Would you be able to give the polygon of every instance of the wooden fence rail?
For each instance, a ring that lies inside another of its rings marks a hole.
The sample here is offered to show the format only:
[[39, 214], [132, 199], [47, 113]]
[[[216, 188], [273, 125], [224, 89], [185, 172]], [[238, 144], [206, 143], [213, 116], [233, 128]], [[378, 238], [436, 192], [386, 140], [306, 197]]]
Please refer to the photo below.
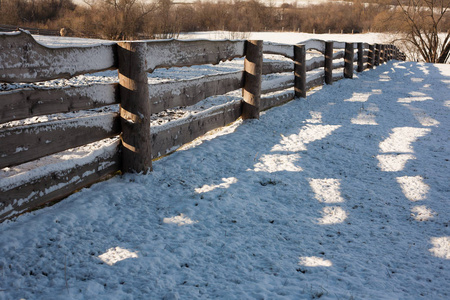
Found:
[[[253, 41], [180, 41], [176, 40], [123, 42], [82, 47], [50, 48], [37, 43], [31, 35], [23, 32], [0, 34], [0, 83], [31, 83], [63, 78], [106, 70], [118, 70], [119, 83], [57, 88], [20, 88], [0, 92], [0, 222], [50, 201], [58, 200], [115, 172], [149, 172], [152, 167], [152, 159], [165, 155], [211, 130], [228, 124], [240, 118], [246, 119], [259, 118], [260, 111], [285, 103], [295, 98], [304, 98], [308, 89], [344, 78], [352, 78], [355, 71], [361, 72], [392, 59], [404, 59], [403, 54], [393, 46], [311, 40], [298, 45], [291, 45]], [[192, 79], [154, 84], [148, 84], [148, 74], [158, 68], [185, 67], [202, 64], [215, 64], [237, 58], [244, 58], [242, 70]], [[242, 99], [213, 107], [188, 118], [174, 120], [163, 126], [151, 127], [150, 116], [172, 108], [193, 105], [211, 96], [222, 95], [240, 89], [244, 92]], [[263, 61], [263, 55], [281, 55], [284, 59]], [[275, 79], [267, 80], [266, 75], [279, 74]]]

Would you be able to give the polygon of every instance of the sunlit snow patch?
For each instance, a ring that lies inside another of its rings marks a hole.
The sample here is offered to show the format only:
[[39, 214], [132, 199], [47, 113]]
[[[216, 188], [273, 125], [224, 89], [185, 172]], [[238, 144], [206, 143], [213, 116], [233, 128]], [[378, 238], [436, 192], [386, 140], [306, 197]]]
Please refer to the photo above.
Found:
[[375, 104], [369, 103], [366, 108], [363, 103], [361, 107], [361, 108], [356, 118], [352, 118], [351, 121], [352, 124], [363, 125], [378, 125], [378, 124], [375, 119], [376, 117], [376, 113], [380, 111], [379, 107]]
[[361, 111], [363, 112], [359, 112], [358, 116], [356, 118], [352, 118], [351, 121], [351, 123], [357, 125], [378, 125], [378, 124], [375, 119], [376, 116], [373, 114], [369, 112]]
[[271, 150], [272, 152], [277, 151], [288, 151], [292, 152], [305, 151], [307, 150], [306, 145], [312, 142], [323, 139], [331, 134], [332, 132], [341, 127], [341, 125], [310, 125], [308, 124], [302, 128], [298, 134], [294, 134], [287, 136], [282, 135], [281, 134], [282, 138], [279, 144], [275, 145]]
[[327, 179], [316, 179], [310, 178], [309, 183], [311, 188], [315, 194], [315, 198], [320, 202], [329, 203], [334, 203], [345, 202], [341, 195], [340, 188], [340, 179], [325, 178]]
[[399, 103], [407, 103], [418, 102], [422, 102], [430, 100], [433, 100], [433, 98], [426, 96], [411, 96], [413, 97], [400, 98], [396, 101]]
[[416, 107], [414, 107], [408, 104], [403, 104], [403, 106], [407, 107], [413, 114], [417, 121], [423, 126], [437, 126], [441, 123], [428, 115], [427, 114], [424, 110]]
[[411, 210], [411, 216], [417, 221], [427, 221], [433, 218], [436, 214], [435, 212], [423, 205], [421, 206], [414, 206]]
[[306, 119], [305, 122], [308, 123], [322, 123], [322, 112], [312, 111], [310, 111], [311, 119]]
[[298, 172], [303, 171], [301, 167], [296, 166], [295, 163], [300, 159], [300, 155], [296, 154], [283, 155], [281, 154], [274, 154], [270, 155], [265, 155], [261, 156], [260, 161], [254, 165], [254, 172], [266, 172], [270, 173], [283, 171]]
[[318, 221], [319, 224], [326, 225], [336, 224], [344, 222], [347, 217], [347, 214], [345, 210], [340, 207], [336, 206], [332, 206], [334, 207], [324, 207], [322, 211], [322, 218], [319, 218]]
[[410, 145], [414, 142], [420, 137], [422, 137], [429, 133], [431, 130], [427, 128], [402, 127], [401, 127], [397, 127], [392, 129], [390, 136], [379, 144], [380, 151], [384, 153], [391, 152], [413, 153], [413, 147]]
[[163, 219], [163, 223], [168, 224], [177, 224], [178, 226], [191, 225], [197, 223], [198, 223], [198, 221], [194, 221], [188, 217], [181, 213], [179, 216], [175, 216], [170, 218], [165, 218]]
[[353, 92], [352, 97], [348, 99], [347, 99], [343, 101], [350, 102], [364, 102], [368, 101], [368, 100], [371, 95], [371, 93], [361, 93]]
[[120, 261], [130, 258], [138, 258], [137, 252], [132, 252], [126, 249], [125, 249], [118, 247], [114, 247], [116, 248], [111, 248], [107, 250], [108, 251], [98, 257], [102, 260], [102, 261], [111, 266], [115, 264]]
[[428, 76], [430, 72], [429, 71], [428, 67], [422, 63], [421, 64], [417, 64], [417, 68], [421, 70], [426, 77], [427, 74]]
[[332, 266], [332, 262], [329, 260], [324, 259], [319, 257], [313, 256], [309, 256], [311, 257], [300, 257], [299, 259], [299, 263], [297, 264], [309, 267], [322, 267], [320, 266], [328, 267]]
[[426, 196], [429, 190], [429, 186], [423, 182], [423, 178], [420, 176], [405, 176], [401, 177], [397, 177], [396, 179], [400, 186], [406, 198], [412, 201], [418, 201], [426, 199]]
[[392, 155], [377, 155], [378, 162], [379, 160], [378, 166], [382, 171], [387, 172], [397, 172], [403, 170], [406, 164], [409, 160], [416, 159], [415, 155], [409, 154], [400, 154], [398, 155], [394, 154]]
[[433, 246], [434, 247], [428, 250], [435, 256], [439, 258], [448, 259], [450, 260], [450, 237], [446, 236], [447, 237], [432, 237], [430, 241]]
[[380, 75], [379, 78], [380, 78], [379, 81], [382, 82], [387, 82], [391, 81], [391, 77], [388, 75], [386, 74], [389, 72], [385, 72], [385, 73]]
[[421, 123], [422, 126], [437, 126], [441, 123], [427, 115], [422, 113], [423, 114], [417, 113], [419, 114], [414, 114], [414, 116], [419, 123]]
[[414, 96], [426, 96], [426, 94], [422, 92], [418, 91], [413, 91], [409, 92], [409, 95]]
[[195, 191], [197, 193], [204, 193], [212, 191], [218, 188], [223, 188], [221, 189], [229, 188], [230, 186], [238, 181], [238, 179], [234, 177], [229, 177], [231, 178], [222, 178], [223, 183], [215, 185], [205, 185], [200, 188], [196, 188]]

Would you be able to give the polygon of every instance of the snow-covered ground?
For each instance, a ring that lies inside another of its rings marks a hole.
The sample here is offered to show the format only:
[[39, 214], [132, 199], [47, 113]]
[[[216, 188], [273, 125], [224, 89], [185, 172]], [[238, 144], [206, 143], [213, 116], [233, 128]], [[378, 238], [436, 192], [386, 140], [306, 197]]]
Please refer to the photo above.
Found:
[[240, 32], [218, 31], [205, 31], [207, 32], [184, 33], [179, 36], [180, 39], [237, 39], [241, 38], [258, 40], [259, 39], [276, 43], [294, 44], [311, 39], [315, 39], [344, 42], [363, 42], [372, 44], [377, 43], [389, 43], [389, 41], [393, 39], [392, 35], [387, 33], [375, 33], [353, 34], [317, 34], [298, 32]]
[[0, 299], [380, 299], [448, 299], [450, 295], [450, 221], [449, 152], [450, 66], [404, 62], [392, 62], [356, 75], [354, 80], [344, 80], [310, 91], [306, 99], [298, 99], [262, 113], [260, 120], [240, 121], [197, 140], [171, 155], [154, 162], [154, 172], [148, 175], [124, 175], [96, 184], [73, 195], [53, 206], [30, 213], [0, 224]]

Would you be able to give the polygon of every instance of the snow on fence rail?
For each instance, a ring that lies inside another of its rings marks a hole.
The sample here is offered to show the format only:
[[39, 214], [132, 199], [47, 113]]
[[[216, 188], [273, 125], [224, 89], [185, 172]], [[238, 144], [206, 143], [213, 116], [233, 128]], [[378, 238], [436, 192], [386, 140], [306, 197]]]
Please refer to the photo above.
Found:
[[[153, 159], [168, 153], [213, 129], [229, 124], [241, 117], [245, 119], [258, 118], [260, 111], [282, 104], [296, 97], [306, 97], [307, 89], [343, 78], [352, 78], [354, 70], [360, 72], [392, 59], [404, 59], [395, 46], [329, 42], [310, 40], [300, 45], [265, 43], [261, 41], [211, 41], [207, 40], [185, 41], [172, 40], [124, 42], [82, 47], [51, 48], [38, 44], [31, 35], [22, 32], [0, 35], [0, 83], [30, 83], [111, 69], [118, 69], [119, 83], [89, 85], [78, 87], [50, 88], [21, 88], [0, 92], [0, 217], [0, 221], [48, 202], [60, 199], [81, 188], [103, 179], [116, 172], [148, 172]], [[148, 85], [147, 74], [157, 68], [186, 67], [202, 64], [215, 64], [239, 57], [245, 57], [242, 71], [204, 76], [200, 78]], [[150, 116], [170, 108], [193, 105], [206, 98], [239, 89], [243, 90], [241, 101], [234, 101], [211, 108], [190, 118], [173, 121], [150, 131]], [[36, 123], [33, 118], [60, 113], [71, 113], [63, 119]], [[263, 62], [263, 54], [281, 55], [293, 61]], [[291, 74], [270, 81], [262, 80], [264, 75], [287, 72]], [[102, 108], [120, 104], [118, 112]], [[306, 53], [319, 54], [306, 61]]]

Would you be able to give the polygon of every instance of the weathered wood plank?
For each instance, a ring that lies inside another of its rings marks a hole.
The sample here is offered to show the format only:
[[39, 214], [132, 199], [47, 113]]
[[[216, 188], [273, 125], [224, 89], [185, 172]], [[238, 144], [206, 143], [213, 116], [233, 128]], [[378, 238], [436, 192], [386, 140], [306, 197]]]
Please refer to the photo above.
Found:
[[0, 123], [43, 115], [72, 112], [74, 111], [92, 109], [112, 104], [119, 103], [118, 90], [118, 84], [95, 84], [90, 86], [78, 87], [73, 87], [57, 89], [35, 89], [29, 88], [4, 92], [0, 92]]
[[343, 72], [337, 72], [333, 74], [333, 82], [338, 81], [342, 79], [344, 79], [344, 77]]
[[339, 60], [341, 61], [333, 62], [332, 66], [333, 70], [341, 68], [344, 68], [345, 64], [345, 61], [343, 60]]
[[117, 113], [103, 113], [86, 117], [55, 121], [30, 125], [16, 127], [0, 130], [0, 139], [2, 146], [0, 149], [0, 168], [8, 167], [16, 165], [68, 149], [80, 146], [119, 134], [120, 130], [120, 122]]
[[285, 91], [285, 92], [274, 94], [269, 96], [265, 96], [261, 98], [261, 110], [266, 110], [286, 103], [294, 99], [295, 97], [295, 92], [293, 91]]
[[272, 93], [277, 91], [284, 90], [290, 88], [294, 86], [295, 78], [294, 74], [291, 76], [284, 76], [280, 78], [276, 78], [271, 80], [264, 81], [262, 82], [261, 93], [262, 94]]
[[[291, 90], [287, 91], [289, 90], [274, 94], [268, 95], [264, 95], [261, 99], [261, 110], [265, 110], [281, 105], [290, 101], [295, 98], [295, 92]], [[311, 76], [307, 76], [306, 83], [306, 91], [317, 86], [320, 86], [324, 84], [324, 73], [318, 73]]]
[[316, 75], [310, 76], [307, 77], [306, 86], [307, 90], [308, 90], [314, 87], [323, 85], [325, 76], [323, 73], [317, 73]]
[[147, 65], [147, 71], [151, 72], [157, 68], [162, 68], [179, 67], [206, 64], [217, 64], [222, 61], [231, 60], [237, 57], [243, 57], [245, 49], [245, 41], [233, 41], [225, 40], [221, 41], [199, 40], [191, 41], [169, 40], [163, 41], [146, 41], [145, 57]]
[[152, 155], [153, 159], [165, 155], [174, 151], [182, 145], [190, 142], [209, 131], [226, 125], [235, 121], [242, 115], [242, 102], [238, 101], [202, 112], [196, 116], [185, 119], [173, 121], [170, 125], [156, 126], [152, 127]]
[[333, 55], [333, 60], [343, 59], [345, 56], [345, 51], [336, 51], [338, 52], [334, 52]]
[[167, 109], [179, 106], [188, 106], [193, 105], [206, 98], [216, 95], [222, 95], [226, 93], [243, 87], [243, 71], [216, 75], [210, 75], [195, 79], [149, 85], [149, 93], [152, 113], [157, 113]]
[[306, 70], [307, 72], [315, 69], [320, 68], [325, 66], [325, 59], [322, 55], [321, 57], [314, 57], [306, 61]]
[[278, 73], [290, 72], [294, 70], [294, 63], [292, 62], [287, 62], [282, 61], [278, 62], [263, 62], [263, 67], [262, 74], [265, 75], [269, 74]]
[[59, 78], [69, 78], [81, 74], [94, 72], [113, 68], [117, 67], [115, 55], [115, 44], [102, 45], [83, 47], [57, 48], [50, 48], [42, 45], [35, 41], [32, 36], [23, 32], [15, 34], [0, 35], [0, 82], [6, 82], [10, 83], [19, 82], [35, 82], [49, 80]]
[[347, 43], [343, 42], [333, 42], [333, 48], [336, 49], [345, 49], [345, 44]]
[[6, 219], [49, 202], [59, 200], [69, 195], [75, 191], [99, 181], [120, 169], [119, 140], [109, 142], [103, 147], [93, 152], [78, 150], [76, 153], [68, 151], [59, 153], [55, 155], [46, 157], [41, 160], [35, 161], [15, 167], [3, 173], [0, 182], [0, 222]]
[[294, 46], [285, 44], [268, 42], [264, 42], [263, 47], [263, 53], [266, 54], [271, 54], [280, 55], [293, 59], [294, 57], [294, 52], [293, 47]]
[[325, 41], [321, 40], [312, 39], [299, 43], [305, 45], [306, 51], [312, 50], [316, 50], [322, 53], [323, 54], [325, 54]]
[[[287, 90], [279, 93], [268, 95], [261, 97], [261, 110], [265, 110], [287, 103], [295, 98], [295, 92], [291, 90]], [[308, 76], [306, 80], [306, 90], [310, 90], [310, 89], [324, 84], [324, 73], [318, 73], [312, 76]]]

